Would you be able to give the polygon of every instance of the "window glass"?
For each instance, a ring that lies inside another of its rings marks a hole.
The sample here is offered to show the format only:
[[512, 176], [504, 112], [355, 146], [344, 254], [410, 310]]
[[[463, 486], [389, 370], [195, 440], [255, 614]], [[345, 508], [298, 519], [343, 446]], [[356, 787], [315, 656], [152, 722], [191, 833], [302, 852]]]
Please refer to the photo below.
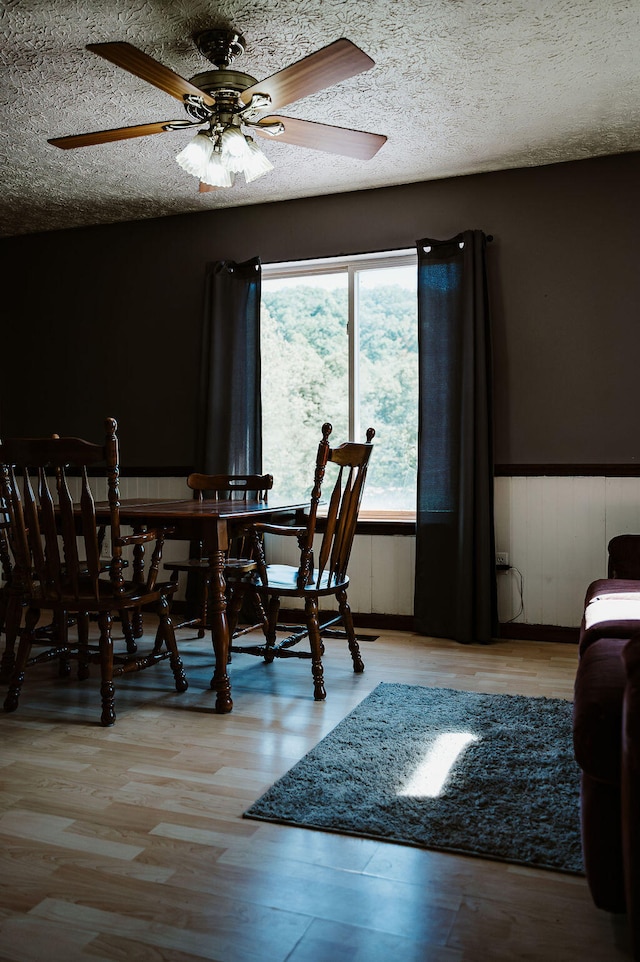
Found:
[[261, 343], [263, 436], [263, 470], [274, 475], [274, 490], [279, 494], [295, 500], [308, 498], [313, 482], [313, 472], [322, 424], [329, 420], [333, 426], [332, 439], [348, 440], [348, 276], [344, 273], [262, 280]]
[[372, 426], [376, 429], [376, 447], [373, 454], [362, 508], [377, 511], [416, 511], [418, 376], [416, 266], [409, 265], [398, 268], [387, 268], [358, 271], [357, 311], [359, 335], [359, 416], [355, 439], [364, 438], [367, 427]]
[[368, 426], [376, 428], [375, 446], [361, 510], [379, 515], [400, 512], [415, 516], [416, 500], [418, 388], [417, 317], [417, 269], [414, 257], [403, 257], [399, 267], [387, 255], [380, 264], [355, 258], [333, 269], [320, 263], [307, 270], [301, 265], [279, 272], [276, 265], [263, 271], [261, 321], [263, 438], [263, 470], [274, 475], [274, 493], [297, 500], [309, 498], [321, 425], [328, 420], [333, 424], [332, 443], [364, 439]]

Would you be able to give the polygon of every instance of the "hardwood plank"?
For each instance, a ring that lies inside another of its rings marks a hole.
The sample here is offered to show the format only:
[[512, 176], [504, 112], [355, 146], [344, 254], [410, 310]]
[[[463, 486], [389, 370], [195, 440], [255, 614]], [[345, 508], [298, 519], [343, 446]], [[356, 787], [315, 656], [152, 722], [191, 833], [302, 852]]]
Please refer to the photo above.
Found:
[[578, 655], [571, 645], [503, 640], [489, 646], [467, 646], [400, 632], [387, 632], [361, 644], [366, 671], [356, 677], [344, 641], [328, 640], [325, 657], [326, 703], [314, 702], [309, 661], [290, 660], [268, 666], [248, 655], [235, 655], [230, 667], [235, 707], [231, 715], [216, 716], [209, 684], [213, 659], [210, 641], [179, 632], [179, 641], [191, 687], [183, 696], [173, 694], [169, 666], [119, 681], [116, 693], [117, 724], [111, 731], [99, 727], [99, 680], [57, 679], [55, 666], [39, 666], [28, 672], [18, 712], [0, 716], [2, 744], [0, 802], [0, 960], [27, 962], [49, 956], [54, 943], [66, 960], [129, 960], [176, 962], [376, 962], [397, 956], [405, 962], [476, 962], [480, 959], [574, 962], [630, 959], [625, 922], [594, 908], [583, 878], [467, 857], [241, 819], [246, 807], [322, 738], [381, 681], [571, 698]]
[[462, 956], [459, 950], [422, 940], [413, 939], [403, 935], [388, 935], [364, 927], [355, 923], [351, 925], [315, 919], [286, 962], [317, 962], [322, 959], [334, 962], [387, 962], [391, 959], [398, 959], [405, 962], [460, 962]]

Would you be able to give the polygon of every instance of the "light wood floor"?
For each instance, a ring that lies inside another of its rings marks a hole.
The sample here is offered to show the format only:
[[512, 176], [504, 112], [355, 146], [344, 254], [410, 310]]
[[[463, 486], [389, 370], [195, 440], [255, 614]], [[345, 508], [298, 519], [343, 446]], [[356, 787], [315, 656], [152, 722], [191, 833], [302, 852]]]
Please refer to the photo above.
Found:
[[366, 673], [354, 676], [344, 642], [328, 641], [325, 669], [328, 696], [325, 703], [313, 702], [309, 662], [290, 659], [268, 666], [250, 655], [236, 655], [231, 670], [235, 711], [226, 717], [213, 714], [214, 694], [207, 688], [212, 669], [211, 643], [178, 633], [191, 688], [183, 696], [174, 693], [168, 663], [119, 681], [116, 698], [117, 724], [110, 730], [100, 728], [97, 668], [89, 682], [59, 681], [51, 665], [30, 672], [16, 714], [1, 713], [0, 800], [0, 959], [12, 962], [95, 960], [258, 962], [495, 962], [518, 960], [575, 962], [629, 959], [625, 921], [595, 909], [582, 878], [465, 857], [245, 820], [241, 812], [329, 731], [381, 681], [571, 698], [577, 652], [571, 645], [503, 641], [488, 647], [469, 647], [399, 632], [362, 643]]

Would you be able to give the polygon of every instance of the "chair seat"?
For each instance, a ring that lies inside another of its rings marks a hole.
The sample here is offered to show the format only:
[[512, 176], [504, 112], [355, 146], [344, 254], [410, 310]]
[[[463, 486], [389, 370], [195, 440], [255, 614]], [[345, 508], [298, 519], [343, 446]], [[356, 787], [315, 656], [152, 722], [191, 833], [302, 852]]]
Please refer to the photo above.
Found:
[[287, 565], [267, 565], [267, 587], [263, 586], [258, 577], [253, 583], [258, 591], [268, 590], [284, 596], [299, 597], [305, 597], [305, 595], [335, 595], [337, 591], [348, 588], [349, 580], [346, 576], [338, 581], [332, 577], [329, 584], [330, 573], [326, 572], [322, 574], [319, 585], [314, 581], [300, 589], [297, 585], [297, 579], [299, 572], [298, 567]]
[[72, 592], [50, 595], [34, 596], [33, 605], [45, 609], [57, 609], [72, 613], [90, 611], [95, 612], [126, 608], [131, 608], [156, 602], [163, 596], [168, 598], [176, 591], [177, 584], [170, 582], [158, 583], [150, 592], [145, 586], [130, 582], [125, 582], [123, 593], [116, 593], [111, 581], [99, 580], [100, 600], [96, 599], [93, 591], [88, 585], [86, 590], [81, 589], [77, 595]]
[[[196, 558], [177, 561], [165, 562], [164, 567], [166, 570], [188, 572], [193, 571], [208, 571], [210, 566], [209, 558]], [[257, 566], [255, 561], [248, 559], [239, 558], [241, 559], [225, 559], [225, 572], [231, 572], [235, 574], [243, 574], [255, 570]]]

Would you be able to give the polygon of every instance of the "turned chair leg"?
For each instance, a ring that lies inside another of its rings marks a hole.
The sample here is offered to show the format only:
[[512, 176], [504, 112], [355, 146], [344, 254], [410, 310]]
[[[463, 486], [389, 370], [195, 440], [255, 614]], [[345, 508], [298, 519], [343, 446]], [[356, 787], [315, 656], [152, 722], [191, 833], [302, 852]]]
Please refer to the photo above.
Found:
[[355, 633], [351, 611], [350, 607], [347, 600], [347, 595], [346, 591], [342, 590], [337, 595], [339, 610], [347, 637], [348, 646], [350, 651], [353, 663], [353, 668], [355, 673], [362, 673], [364, 670], [364, 665]]
[[5, 711], [12, 712], [17, 709], [22, 686], [24, 681], [26, 664], [31, 650], [34, 632], [40, 615], [39, 609], [29, 608], [25, 618], [25, 626], [19, 641], [17, 654], [8, 692], [4, 704]]
[[13, 673], [16, 661], [16, 644], [18, 640], [23, 610], [17, 595], [11, 595], [7, 601], [5, 624], [5, 647], [0, 664], [0, 681], [4, 683], [10, 681]]
[[59, 655], [58, 674], [60, 678], [66, 678], [70, 676], [71, 672], [71, 665], [68, 652], [69, 616], [67, 612], [58, 612], [53, 616], [51, 628], [53, 641], [66, 650]]
[[77, 617], [78, 641], [78, 666], [77, 675], [79, 680], [86, 680], [89, 676], [90, 672], [89, 645], [89, 615], [86, 613], [79, 613]]
[[268, 607], [267, 618], [265, 630], [265, 638], [264, 661], [267, 663], [272, 663], [274, 659], [274, 648], [276, 640], [276, 636], [277, 624], [280, 607], [280, 601], [279, 596], [275, 595], [270, 597]]
[[115, 691], [113, 683], [113, 641], [111, 633], [112, 618], [110, 612], [101, 612], [98, 621], [100, 632], [99, 642], [101, 677], [101, 690], [102, 705], [101, 724], [105, 727], [111, 726], [115, 723], [116, 717], [114, 699]]
[[142, 621], [142, 613], [140, 609], [136, 609], [133, 615], [128, 611], [123, 611], [121, 615], [121, 621], [123, 633], [125, 639], [128, 654], [135, 654], [137, 651], [137, 645], [136, 638], [141, 636], [142, 632], [141, 626], [138, 634], [138, 629], [136, 626], [136, 619], [140, 618], [140, 626]]
[[210, 590], [210, 580], [208, 576], [206, 576], [200, 579], [202, 596], [201, 603], [200, 622], [197, 635], [198, 638], [204, 638], [206, 634], [206, 627], [208, 619], [209, 594]]
[[0, 592], [0, 633], [4, 630], [6, 614], [8, 605], [8, 593], [9, 589], [6, 585]]
[[314, 700], [323, 700], [327, 697], [324, 685], [322, 658], [322, 643], [319, 625], [318, 604], [317, 599], [308, 596], [305, 601], [305, 615], [311, 651], [312, 673], [314, 685]]
[[174, 628], [170, 613], [170, 605], [164, 596], [160, 599], [158, 612], [159, 618], [159, 625], [157, 638], [160, 639], [160, 645], [155, 644], [158, 651], [163, 641], [169, 653], [169, 661], [174, 677], [176, 692], [183, 692], [187, 690], [188, 683], [181, 658], [178, 652]]
[[242, 607], [244, 596], [242, 591], [233, 590], [230, 595], [227, 605], [227, 616], [229, 628], [229, 636], [230, 640], [228, 656], [228, 664], [232, 661], [232, 642], [238, 623], [240, 611]]
[[267, 617], [261, 597], [258, 591], [253, 591], [253, 602], [256, 620], [254, 624], [262, 626], [263, 630], [267, 623]]

